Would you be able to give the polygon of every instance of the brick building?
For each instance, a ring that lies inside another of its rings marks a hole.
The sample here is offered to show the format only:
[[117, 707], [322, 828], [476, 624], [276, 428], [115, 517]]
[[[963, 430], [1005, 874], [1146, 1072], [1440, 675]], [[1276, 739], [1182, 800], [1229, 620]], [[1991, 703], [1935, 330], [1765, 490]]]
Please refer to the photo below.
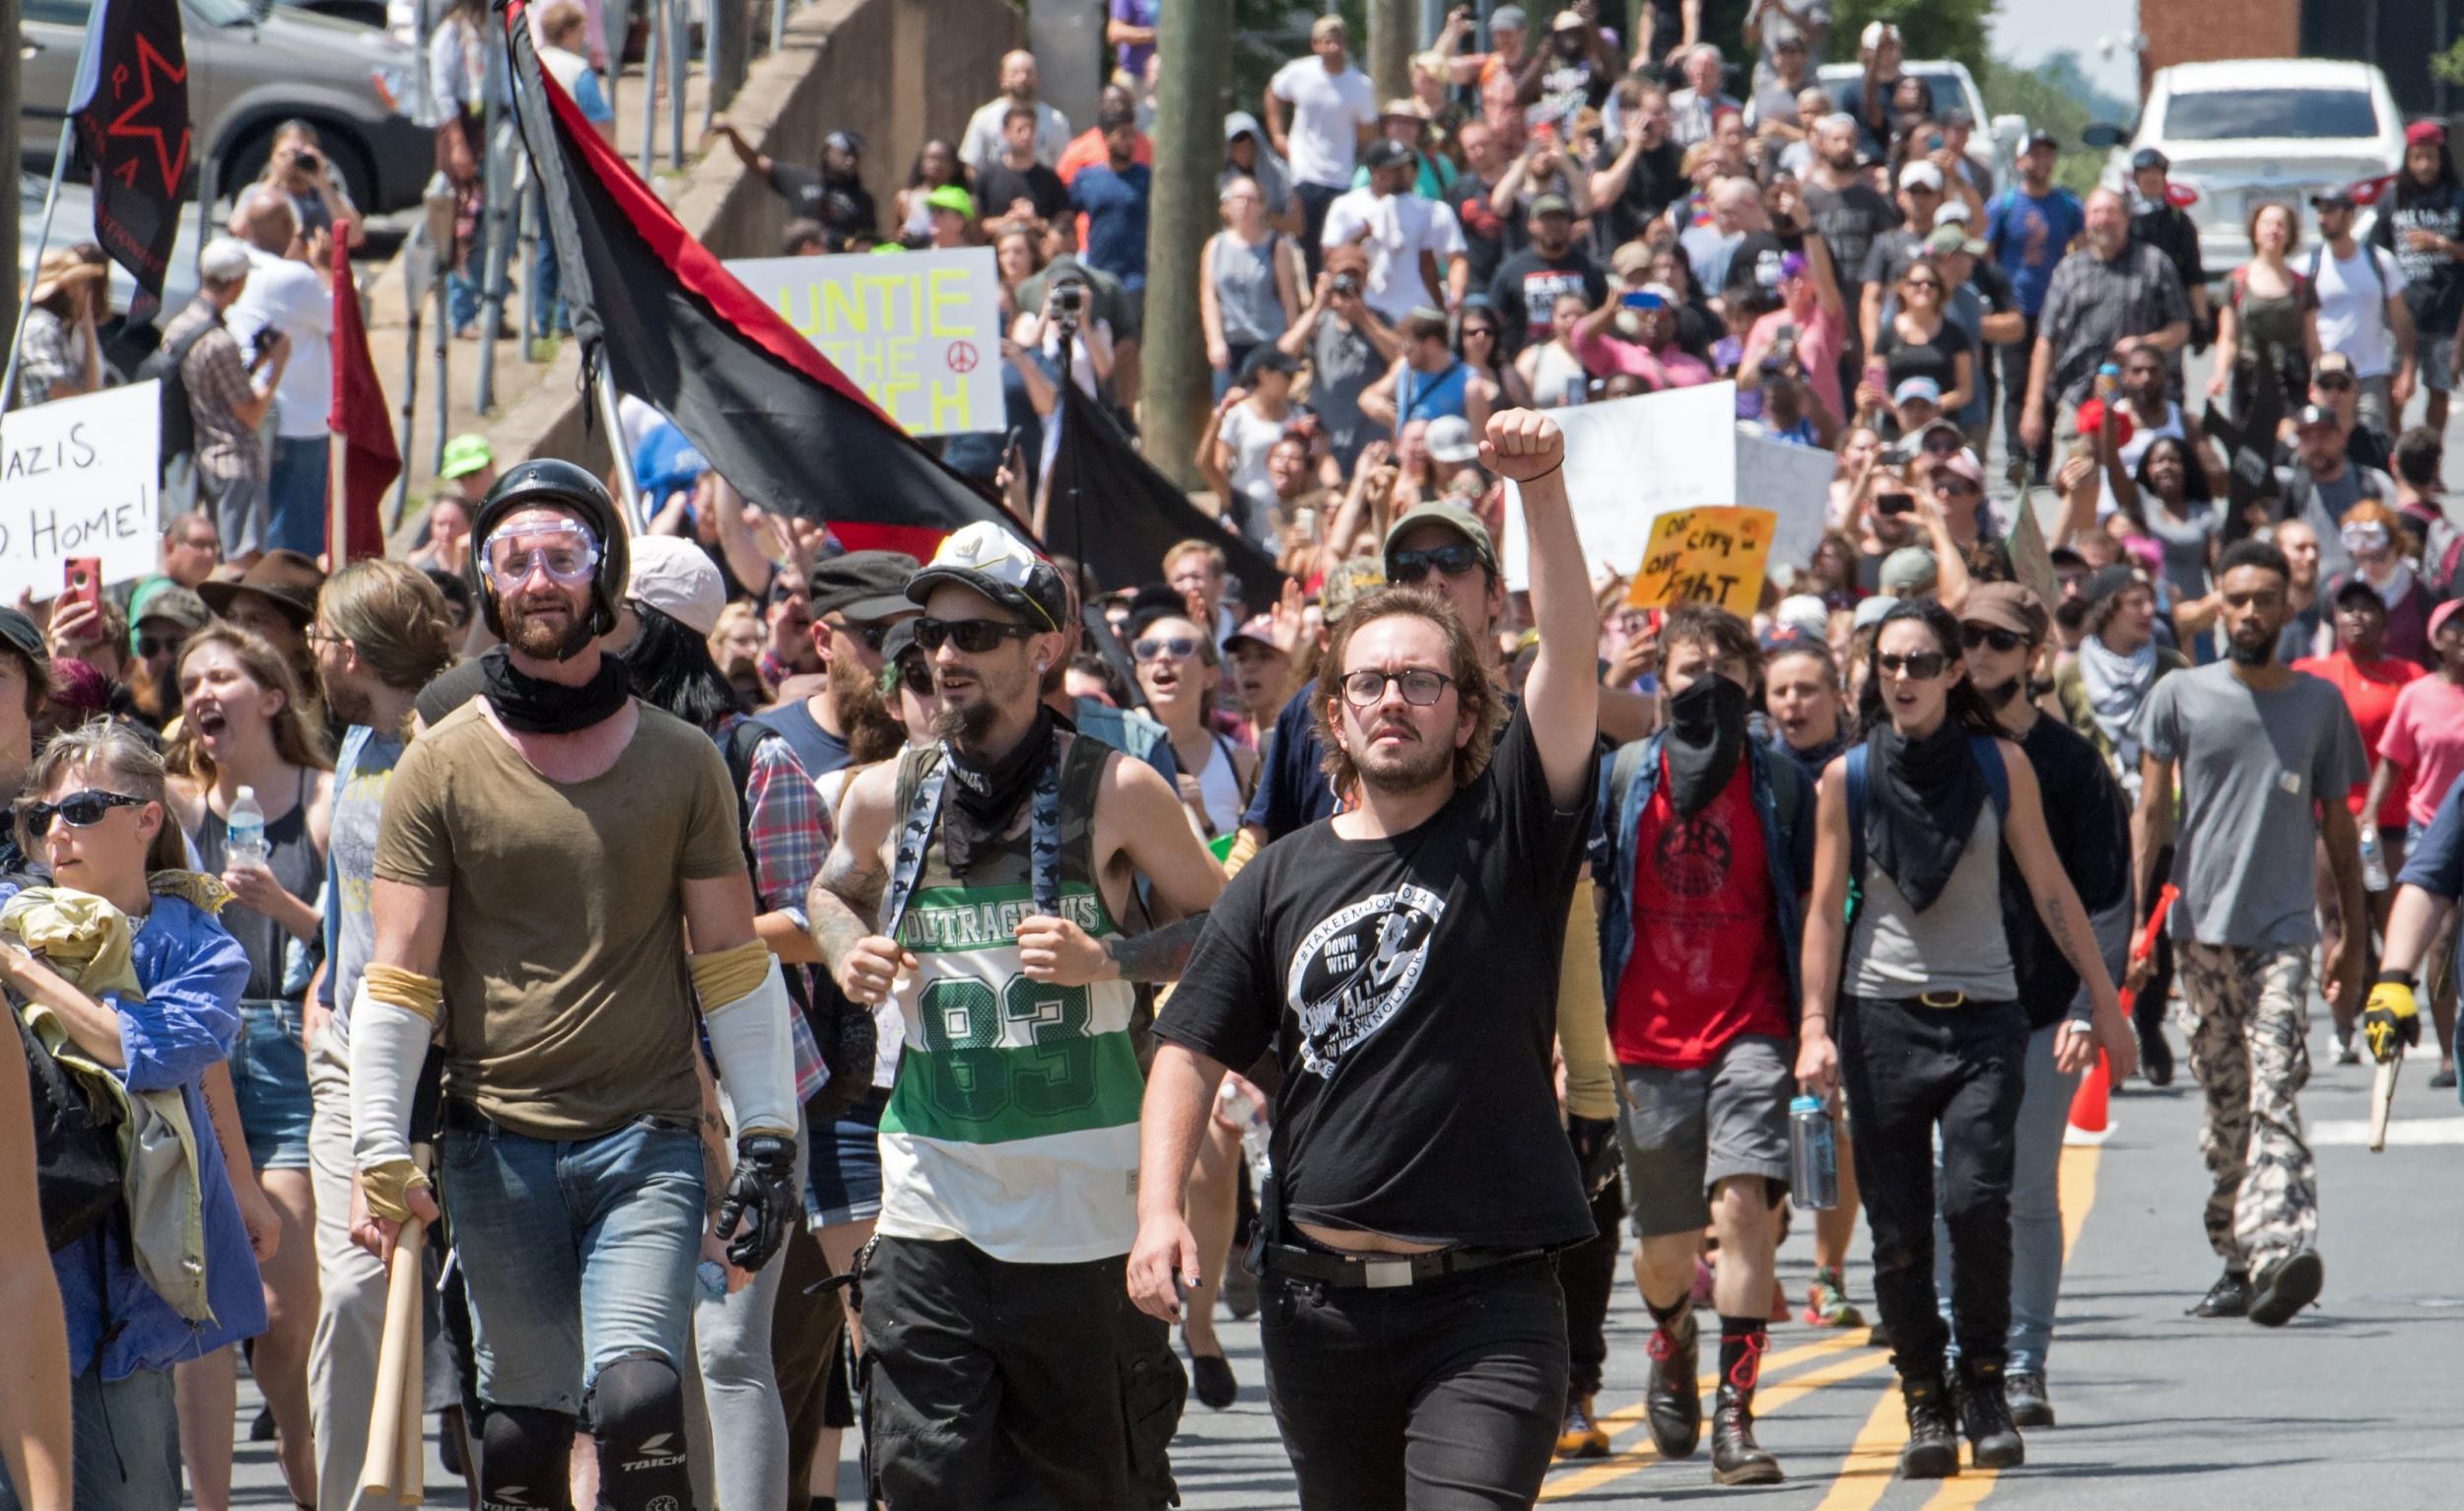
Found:
[[2464, 0], [2139, 0], [2139, 29], [2149, 44], [2141, 57], [2142, 92], [2155, 71], [2174, 63], [2245, 57], [2317, 56], [2373, 60], [2385, 74], [2398, 103], [2408, 115], [2446, 114], [2464, 110], [2464, 93], [2430, 76], [2428, 58], [2449, 45], [2464, 27]]

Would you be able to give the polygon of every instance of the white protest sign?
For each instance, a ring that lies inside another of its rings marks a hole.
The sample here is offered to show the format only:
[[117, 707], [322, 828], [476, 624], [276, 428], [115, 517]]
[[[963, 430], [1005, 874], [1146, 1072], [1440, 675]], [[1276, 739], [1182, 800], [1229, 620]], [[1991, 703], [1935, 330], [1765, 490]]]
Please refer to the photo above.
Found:
[[159, 491], [160, 382], [148, 381], [12, 411], [0, 417], [0, 603], [13, 603], [27, 590], [38, 601], [56, 597], [64, 585], [65, 563], [75, 558], [100, 558], [103, 584], [132, 581], [156, 569], [160, 545]]
[[1767, 560], [1773, 573], [1783, 568], [1803, 570], [1811, 561], [1824, 526], [1836, 457], [1833, 451], [1776, 441], [1740, 430], [1735, 435], [1738, 504], [1773, 512], [1777, 517]]
[[[1567, 436], [1566, 483], [1589, 569], [1629, 578], [1642, 562], [1656, 516], [1671, 510], [1762, 502], [1739, 496], [1736, 448], [1726, 442], [1735, 431], [1735, 384], [1725, 381], [1547, 411]], [[1507, 484], [1504, 539], [1498, 542], [1508, 585], [1517, 591], [1528, 587], [1528, 554], [1518, 490]]]
[[998, 273], [991, 248], [730, 260], [724, 266], [754, 294], [765, 301], [912, 436], [1001, 431], [1003, 422]]

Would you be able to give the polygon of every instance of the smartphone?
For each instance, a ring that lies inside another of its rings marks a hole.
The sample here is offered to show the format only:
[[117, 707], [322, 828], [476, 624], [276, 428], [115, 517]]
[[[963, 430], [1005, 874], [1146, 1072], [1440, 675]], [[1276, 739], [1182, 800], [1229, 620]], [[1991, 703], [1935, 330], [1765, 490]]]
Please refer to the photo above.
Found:
[[1666, 300], [1661, 294], [1648, 291], [1629, 291], [1622, 295], [1620, 301], [1623, 308], [1639, 310], [1654, 310], [1666, 308]]
[[82, 601], [99, 609], [102, 588], [101, 576], [102, 564], [99, 557], [69, 558], [65, 564], [62, 602]]
[[1877, 496], [1875, 505], [1877, 513], [1883, 515], [1895, 515], [1911, 513], [1916, 509], [1914, 495], [1906, 493], [1888, 493]]

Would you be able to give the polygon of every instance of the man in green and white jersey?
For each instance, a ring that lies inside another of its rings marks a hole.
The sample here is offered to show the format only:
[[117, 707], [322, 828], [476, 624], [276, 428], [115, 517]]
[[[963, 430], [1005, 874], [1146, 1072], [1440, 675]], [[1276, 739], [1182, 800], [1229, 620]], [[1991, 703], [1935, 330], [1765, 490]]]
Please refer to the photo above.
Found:
[[1161, 1326], [1127, 1304], [1124, 1261], [1136, 1232], [1134, 1190], [1142, 1078], [1130, 1032], [1136, 983], [1174, 979], [1222, 881], [1168, 785], [1148, 767], [1075, 734], [1038, 700], [1039, 679], [1065, 652], [1069, 605], [1060, 573], [997, 525], [977, 524], [953, 534], [908, 587], [942, 705], [933, 742], [860, 774], [847, 788], [835, 847], [811, 894], [812, 931], [842, 990], [858, 1002], [896, 1001], [905, 1020], [907, 1048], [880, 1133], [884, 1190], [875, 1240], [859, 1263], [867, 1354], [866, 1399], [876, 1490], [890, 1505], [1152, 1507], [1172, 1495], [1165, 1455], [1186, 1388]]

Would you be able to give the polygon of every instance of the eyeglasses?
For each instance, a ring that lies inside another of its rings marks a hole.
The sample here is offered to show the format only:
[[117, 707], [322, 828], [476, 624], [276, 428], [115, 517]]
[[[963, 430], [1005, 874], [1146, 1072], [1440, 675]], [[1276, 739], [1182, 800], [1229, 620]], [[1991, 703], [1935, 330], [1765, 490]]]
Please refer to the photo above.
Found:
[[28, 835], [36, 839], [45, 835], [55, 814], [73, 828], [89, 828], [99, 823], [110, 808], [125, 806], [143, 806], [150, 800], [100, 790], [87, 790], [72, 794], [55, 803], [34, 803], [20, 810], [20, 818]]
[[186, 637], [168, 637], [140, 636], [137, 641], [137, 652], [140, 658], [145, 659], [176, 655], [184, 646]]
[[1449, 577], [1460, 576], [1482, 564], [1483, 558], [1476, 548], [1467, 543], [1425, 549], [1388, 552], [1386, 560], [1388, 581], [1393, 584], [1407, 584], [1418, 581], [1433, 568]]
[[1930, 680], [1942, 674], [1949, 661], [1948, 656], [1938, 651], [1909, 654], [1882, 653], [1875, 656], [1875, 664], [1882, 674], [1918, 681]]
[[525, 582], [534, 571], [544, 571], [551, 581], [563, 585], [574, 585], [589, 580], [600, 561], [600, 546], [580, 523], [567, 523], [504, 532], [490, 537], [483, 550], [489, 577], [500, 590], [509, 590]]
[[891, 625], [886, 622], [860, 622], [842, 619], [824, 619], [824, 623], [831, 629], [860, 643], [877, 654], [882, 649]]
[[1188, 660], [1198, 653], [1200, 644], [1196, 638], [1185, 636], [1140, 638], [1130, 648], [1135, 660], [1142, 662], [1152, 660], [1167, 652], [1175, 659]]
[[927, 652], [937, 652], [946, 644], [953, 644], [963, 653], [978, 654], [991, 652], [1007, 639], [1030, 639], [1037, 631], [1031, 626], [1019, 623], [977, 619], [945, 621], [924, 616], [914, 622], [916, 644]]
[[1400, 685], [1406, 703], [1415, 707], [1433, 707], [1454, 679], [1446, 674], [1414, 667], [1395, 674], [1364, 668], [1345, 674], [1341, 684], [1345, 699], [1353, 708], [1368, 709], [1382, 702], [1389, 684]]
[[2313, 385], [2320, 390], [2328, 392], [2353, 390], [2357, 384], [2353, 378], [2339, 376], [2321, 376], [2313, 378]]
[[2006, 629], [1970, 624], [1962, 625], [1962, 640], [1966, 649], [1975, 650], [1981, 647], [1990, 647], [1996, 653], [2008, 653], [2027, 644], [2025, 637]]
[[[312, 647], [327, 645], [345, 645], [349, 643], [348, 637], [329, 630], [317, 623], [311, 622], [303, 632], [304, 639]], [[170, 648], [176, 649], [180, 643], [172, 641]], [[145, 652], [141, 643], [141, 653], [151, 653]]]
[[1495, 338], [1496, 330], [1492, 327], [1484, 325], [1468, 325], [1462, 328], [1462, 337], [1467, 340], [1476, 337], [1484, 337]]

